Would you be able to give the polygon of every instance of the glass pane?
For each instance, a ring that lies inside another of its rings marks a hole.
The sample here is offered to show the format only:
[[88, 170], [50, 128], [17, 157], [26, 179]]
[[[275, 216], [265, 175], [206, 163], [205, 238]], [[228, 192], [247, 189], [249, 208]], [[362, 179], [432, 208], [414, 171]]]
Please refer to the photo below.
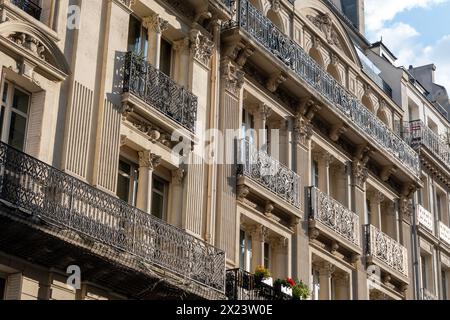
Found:
[[159, 191], [160, 193], [164, 193], [165, 191], [165, 183], [158, 179], [154, 179], [153, 182], [153, 188], [155, 191]]
[[133, 16], [130, 16], [129, 30], [128, 43], [128, 51], [132, 51], [138, 53], [140, 53], [141, 41], [141, 24], [139, 20]]
[[243, 270], [247, 269], [246, 268], [246, 238], [245, 233], [242, 229], [240, 232], [240, 268]]
[[130, 186], [130, 179], [121, 174], [119, 174], [118, 179], [117, 192], [117, 196], [122, 200], [126, 202], [129, 202]]
[[128, 175], [129, 177], [131, 170], [131, 166], [129, 164], [122, 161], [119, 161], [119, 171]]
[[26, 114], [28, 113], [29, 101], [29, 95], [17, 89], [14, 92], [13, 103], [12, 107]]
[[14, 112], [12, 112], [11, 116], [11, 120], [9, 136], [9, 141], [8, 143], [12, 146], [22, 151], [24, 151], [25, 140], [26, 126], [26, 118]]
[[167, 75], [170, 76], [171, 68], [171, 67], [172, 45], [168, 42], [162, 38], [161, 42], [161, 46], [160, 65], [160, 70]]
[[2, 135], [3, 125], [4, 117], [5, 109], [2, 105], [0, 112], [0, 138]]
[[8, 88], [8, 83], [5, 82], [3, 91], [3, 95], [2, 100], [3, 102], [7, 102]]
[[152, 214], [158, 218], [161, 219], [163, 219], [164, 215], [164, 196], [155, 192], [153, 192], [152, 197]]

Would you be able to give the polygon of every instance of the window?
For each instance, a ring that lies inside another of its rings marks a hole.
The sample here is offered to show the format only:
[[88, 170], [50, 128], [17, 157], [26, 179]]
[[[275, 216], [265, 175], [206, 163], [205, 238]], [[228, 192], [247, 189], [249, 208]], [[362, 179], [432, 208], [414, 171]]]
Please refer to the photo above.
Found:
[[251, 272], [252, 249], [252, 245], [251, 238], [245, 231], [241, 230], [240, 233], [240, 253], [240, 268], [248, 272]]
[[0, 129], [1, 140], [6, 143], [22, 151], [24, 151], [26, 143], [26, 136], [30, 103], [30, 95], [23, 90], [18, 88], [13, 84], [7, 81], [4, 82], [0, 115], [1, 124]]
[[124, 160], [119, 161], [118, 179], [117, 192], [117, 196], [122, 200], [130, 204], [131, 205], [136, 206], [137, 199], [137, 195], [138, 183], [139, 175], [137, 166], [127, 162]]
[[438, 217], [439, 220], [442, 221], [442, 197], [438, 192], [436, 195], [436, 206]]
[[448, 298], [448, 297], [447, 274], [445, 270], [443, 270], [441, 271], [442, 279], [442, 300], [447, 300]]
[[4, 300], [5, 299], [6, 285], [6, 279], [0, 275], [0, 300]]
[[161, 39], [160, 58], [160, 70], [169, 77], [171, 75], [172, 59], [172, 44], [164, 39], [164, 38]]
[[241, 132], [242, 138], [247, 140], [251, 144], [253, 144], [255, 139], [254, 140], [255, 135], [254, 128], [254, 119], [253, 115], [246, 110], [244, 108], [243, 112], [242, 123]]
[[129, 27], [128, 46], [128, 50], [136, 53], [137, 54], [141, 55], [146, 58], [148, 54], [148, 30], [143, 26], [141, 21], [136, 17], [131, 15], [130, 18]]
[[366, 215], [367, 223], [370, 224], [371, 224], [372, 220], [371, 222], [371, 204], [369, 199], [366, 199]]
[[166, 219], [167, 195], [168, 187], [168, 183], [158, 177], [154, 176], [152, 184], [152, 211], [151, 211], [153, 215], [160, 219]]
[[264, 243], [264, 266], [266, 269], [270, 269], [270, 259], [271, 255], [270, 244], [268, 243]]
[[318, 163], [317, 161], [313, 161], [312, 168], [312, 174], [311, 174], [313, 186], [317, 188], [319, 187], [319, 176]]
[[421, 270], [422, 284], [422, 288], [425, 289], [429, 289], [428, 286], [428, 261], [427, 257], [423, 256], [421, 256]]

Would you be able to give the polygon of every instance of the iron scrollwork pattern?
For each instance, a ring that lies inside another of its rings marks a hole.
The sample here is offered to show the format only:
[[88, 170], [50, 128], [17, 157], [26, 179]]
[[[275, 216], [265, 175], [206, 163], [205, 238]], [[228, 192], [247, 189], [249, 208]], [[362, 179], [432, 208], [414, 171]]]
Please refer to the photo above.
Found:
[[315, 92], [328, 101], [335, 111], [357, 126], [358, 131], [364, 133], [372, 143], [395, 158], [416, 176], [420, 175], [420, 164], [418, 154], [408, 144], [392, 131], [380, 120], [365, 107], [361, 103], [358, 98], [349, 92], [309, 56], [302, 47], [282, 33], [276, 26], [247, 0], [238, 0], [237, 5], [236, 19], [224, 24], [224, 29], [239, 28], [244, 31], [252, 38], [289, 68]]
[[428, 149], [444, 163], [448, 166], [450, 166], [450, 147], [448, 143], [447, 143], [420, 120], [412, 121], [409, 126], [409, 131], [406, 132], [406, 136], [407, 140], [413, 148], [418, 148], [422, 145]]
[[360, 247], [359, 216], [345, 207], [341, 204], [316, 188], [310, 188], [311, 214], [311, 218], [318, 221], [358, 247]]
[[297, 208], [300, 208], [300, 194], [299, 192], [300, 178], [296, 173], [285, 166], [275, 159], [270, 156], [265, 152], [258, 149], [248, 141], [244, 139], [239, 142], [239, 153], [240, 157], [239, 162], [239, 174], [243, 175], [253, 180]]
[[393, 239], [374, 226], [372, 225], [366, 225], [365, 228], [367, 250], [367, 254], [381, 261], [393, 269], [408, 277], [408, 264], [407, 249], [398, 242]]
[[179, 85], [162, 72], [155, 68], [141, 57], [132, 52], [128, 52], [125, 57], [124, 76], [123, 90], [124, 92], [133, 94], [147, 103], [151, 105], [157, 110], [180, 124], [191, 132], [195, 132], [195, 127], [197, 118], [198, 98], [185, 88]]
[[156, 265], [203, 285], [225, 293], [225, 252], [188, 234], [184, 231], [136, 208], [119, 199], [81, 181], [3, 143], [0, 143], [0, 199], [35, 217], [62, 228], [74, 231], [100, 243], [133, 255], [143, 262]]

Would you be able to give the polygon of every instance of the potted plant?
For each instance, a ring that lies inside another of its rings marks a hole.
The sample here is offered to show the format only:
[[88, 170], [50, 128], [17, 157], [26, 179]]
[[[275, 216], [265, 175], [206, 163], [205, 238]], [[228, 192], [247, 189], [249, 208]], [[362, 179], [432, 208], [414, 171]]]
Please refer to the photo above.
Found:
[[262, 266], [258, 266], [255, 271], [254, 277], [255, 275], [255, 280], [256, 284], [264, 283], [265, 284], [269, 286], [273, 286], [273, 279], [270, 274], [269, 270], [265, 268]]
[[289, 278], [285, 280], [279, 279], [278, 279], [275, 281], [274, 286], [275, 290], [284, 294], [292, 297], [293, 293], [292, 289], [295, 284], [295, 282], [291, 279]]
[[310, 291], [307, 285], [301, 280], [295, 282], [295, 285], [292, 289], [293, 293], [293, 298], [296, 300], [307, 300], [310, 296]]

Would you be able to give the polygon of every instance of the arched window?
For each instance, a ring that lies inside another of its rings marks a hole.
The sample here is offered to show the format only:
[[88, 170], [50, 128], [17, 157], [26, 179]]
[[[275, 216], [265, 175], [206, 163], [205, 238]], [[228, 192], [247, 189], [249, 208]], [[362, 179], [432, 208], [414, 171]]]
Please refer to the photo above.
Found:
[[387, 126], [390, 128], [391, 128], [391, 122], [389, 120], [389, 116], [386, 110], [380, 109], [377, 115], [380, 120]]
[[373, 113], [374, 113], [374, 107], [372, 102], [369, 96], [367, 95], [365, 95], [363, 96], [361, 101], [363, 105]]
[[327, 72], [332, 76], [334, 77], [337, 82], [342, 84], [341, 76], [338, 69], [336, 65], [332, 64], [329, 64], [328, 69], [327, 67]]
[[282, 20], [280, 16], [276, 12], [271, 9], [270, 9], [267, 14], [267, 17], [280, 31], [284, 33], [284, 28]]
[[309, 54], [320, 66], [324, 68], [325, 67], [324, 62], [324, 60], [321, 53], [318, 48], [312, 47], [309, 52]]

